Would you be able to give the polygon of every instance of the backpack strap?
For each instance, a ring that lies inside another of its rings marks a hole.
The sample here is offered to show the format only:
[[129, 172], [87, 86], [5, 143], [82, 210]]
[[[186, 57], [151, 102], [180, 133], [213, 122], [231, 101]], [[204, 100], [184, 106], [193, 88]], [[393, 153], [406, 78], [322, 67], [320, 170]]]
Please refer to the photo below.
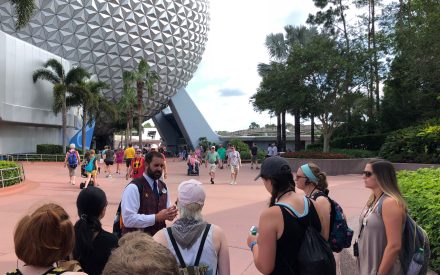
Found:
[[299, 218], [306, 216], [308, 216], [307, 215], [309, 211], [309, 205], [307, 197], [304, 196], [304, 213], [301, 214], [296, 211], [293, 207], [288, 204], [280, 202], [275, 203], [275, 205], [281, 206], [290, 210], [293, 214]]
[[180, 267], [185, 269], [186, 265], [184, 261], [180, 251], [178, 247], [175, 239], [172, 233], [172, 231], [170, 227], [168, 227], [167, 230], [169, 237], [175, 252], [180, 263]]
[[199, 264], [200, 259], [202, 254], [205, 242], [206, 239], [210, 229], [211, 225], [212, 224], [207, 224], [204, 231], [199, 248], [194, 265], [194, 266], [198, 266]]

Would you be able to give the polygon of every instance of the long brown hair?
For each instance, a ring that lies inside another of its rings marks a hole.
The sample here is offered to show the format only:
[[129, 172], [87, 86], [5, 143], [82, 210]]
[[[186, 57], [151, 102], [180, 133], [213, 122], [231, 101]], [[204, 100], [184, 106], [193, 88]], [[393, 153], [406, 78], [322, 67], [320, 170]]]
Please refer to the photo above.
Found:
[[[383, 193], [391, 197], [396, 200], [399, 205], [403, 206], [405, 210], [407, 210], [407, 206], [398, 186], [396, 173], [394, 167], [392, 163], [388, 161], [380, 159], [376, 159], [368, 162], [371, 166], [373, 174], [376, 176], [376, 181]], [[367, 202], [367, 206], [371, 207], [374, 202], [377, 198], [372, 194]]]

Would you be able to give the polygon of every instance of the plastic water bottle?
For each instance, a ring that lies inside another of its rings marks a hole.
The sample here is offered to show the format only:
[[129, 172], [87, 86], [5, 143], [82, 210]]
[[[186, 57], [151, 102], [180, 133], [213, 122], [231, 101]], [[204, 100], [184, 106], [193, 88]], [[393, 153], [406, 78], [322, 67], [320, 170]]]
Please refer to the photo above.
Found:
[[407, 275], [418, 275], [420, 272], [422, 268], [424, 261], [424, 252], [423, 248], [419, 248], [417, 251], [413, 256], [410, 264], [408, 270]]

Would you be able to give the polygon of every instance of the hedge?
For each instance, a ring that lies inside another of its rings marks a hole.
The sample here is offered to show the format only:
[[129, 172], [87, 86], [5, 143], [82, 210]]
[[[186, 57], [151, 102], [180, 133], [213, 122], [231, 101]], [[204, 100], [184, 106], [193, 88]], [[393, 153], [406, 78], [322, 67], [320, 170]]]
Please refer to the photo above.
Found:
[[[36, 153], [39, 154], [63, 154], [62, 145], [50, 144], [38, 144], [36, 147]], [[78, 148], [75, 149], [80, 153], [78, 154], [82, 154], [82, 149]], [[70, 147], [66, 147], [66, 151], [68, 151]]]
[[353, 158], [350, 156], [345, 154], [329, 152], [306, 151], [301, 151], [299, 152], [288, 152], [281, 154], [282, 157], [289, 158], [299, 158], [318, 159], [348, 159]]
[[[1, 176], [0, 179], [0, 188], [4, 187], [3, 186], [3, 183], [5, 187], [7, 186], [11, 186], [17, 183], [21, 182], [21, 178], [12, 179], [8, 180], [6, 179], [17, 177], [20, 175], [20, 170], [13, 169], [15, 170], [7, 170], [2, 172], [3, 178], [6, 180], [2, 181]], [[0, 170], [8, 168], [16, 168], [20, 169], [18, 164], [14, 162], [8, 161], [0, 161]]]
[[411, 217], [423, 228], [425, 229], [429, 237], [431, 252], [431, 260], [430, 265], [433, 270], [440, 268], [440, 168], [436, 169], [423, 168], [416, 171], [402, 171], [398, 172], [398, 180], [401, 191], [408, 205]]
[[393, 162], [414, 163], [440, 163], [440, 120], [432, 120], [420, 125], [406, 128], [395, 131], [387, 137], [380, 151], [380, 156]]
[[381, 147], [385, 141], [387, 134], [370, 134], [368, 135], [363, 135], [344, 137], [336, 138], [330, 141], [330, 146], [334, 148], [349, 149], [360, 149], [372, 151], [378, 151]]

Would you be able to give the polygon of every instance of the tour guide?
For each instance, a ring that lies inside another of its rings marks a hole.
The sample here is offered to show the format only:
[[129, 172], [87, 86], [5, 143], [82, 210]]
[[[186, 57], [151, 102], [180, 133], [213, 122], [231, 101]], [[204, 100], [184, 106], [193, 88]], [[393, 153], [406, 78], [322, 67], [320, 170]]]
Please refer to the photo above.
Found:
[[124, 225], [122, 230], [122, 234], [140, 229], [149, 234], [153, 235], [158, 231], [165, 227], [165, 220], [173, 221], [177, 214], [176, 206], [170, 206], [170, 199], [168, 190], [164, 182], [160, 180], [164, 166], [164, 159], [161, 153], [153, 151], [147, 154], [145, 160], [145, 170], [142, 177], [135, 179], [127, 185], [122, 195], [121, 208], [121, 212]]

